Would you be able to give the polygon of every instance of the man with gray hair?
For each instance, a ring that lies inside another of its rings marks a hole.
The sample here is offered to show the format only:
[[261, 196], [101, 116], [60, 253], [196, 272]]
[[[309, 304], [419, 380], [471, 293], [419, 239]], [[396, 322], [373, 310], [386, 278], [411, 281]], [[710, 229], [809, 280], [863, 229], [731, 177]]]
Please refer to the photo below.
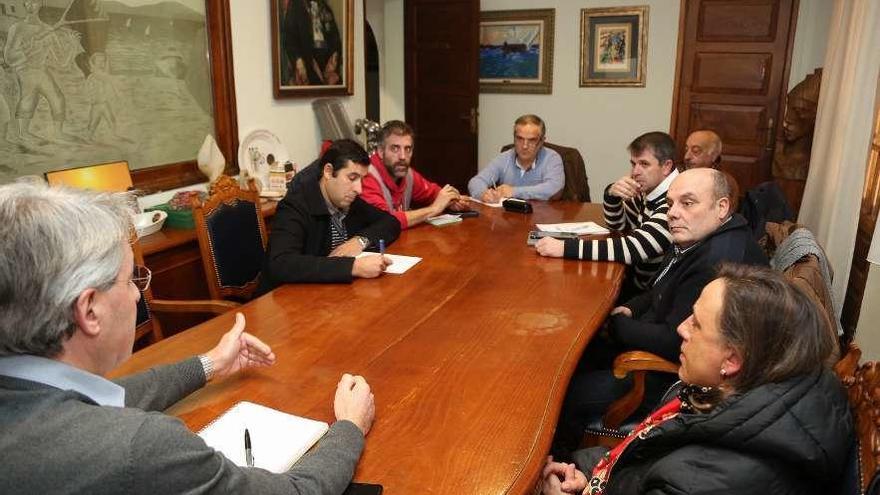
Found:
[[535, 114], [525, 114], [516, 119], [513, 130], [514, 147], [500, 154], [469, 181], [468, 186], [471, 197], [486, 202], [495, 203], [505, 198], [548, 200], [563, 189], [565, 182], [565, 174], [561, 156], [555, 151], [543, 146], [546, 136], [546, 126], [543, 120]]
[[212, 350], [184, 361], [113, 381], [102, 377], [132, 355], [137, 303], [150, 281], [150, 271], [134, 267], [130, 244], [131, 218], [124, 196], [20, 183], [0, 186], [0, 260], [0, 420], [0, 461], [4, 471], [0, 479], [0, 493], [299, 493], [341, 493], [350, 481], [374, 416], [373, 396], [363, 377], [343, 375], [335, 394], [336, 422], [314, 451], [285, 473], [275, 474], [259, 469], [239, 467], [203, 442], [178, 419], [158, 413], [206, 384], [252, 367], [270, 366], [277, 358], [268, 345], [246, 332], [244, 316], [237, 313], [235, 324]]
[[722, 141], [718, 134], [711, 130], [696, 130], [687, 137], [685, 149], [684, 164], [684, 169], [701, 168], [718, 168], [721, 160], [722, 146]]

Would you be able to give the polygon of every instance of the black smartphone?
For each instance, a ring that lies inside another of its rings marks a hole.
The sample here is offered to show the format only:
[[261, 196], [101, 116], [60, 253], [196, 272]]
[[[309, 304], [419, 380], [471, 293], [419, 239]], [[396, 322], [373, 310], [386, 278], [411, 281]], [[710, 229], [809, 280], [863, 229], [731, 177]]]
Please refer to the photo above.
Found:
[[343, 493], [343, 495], [381, 495], [383, 491], [383, 486], [378, 484], [360, 483], [352, 482]]
[[455, 212], [451, 212], [449, 213], [457, 215], [463, 218], [478, 217], [479, 217], [479, 211], [473, 210], [468, 210], [466, 211]]

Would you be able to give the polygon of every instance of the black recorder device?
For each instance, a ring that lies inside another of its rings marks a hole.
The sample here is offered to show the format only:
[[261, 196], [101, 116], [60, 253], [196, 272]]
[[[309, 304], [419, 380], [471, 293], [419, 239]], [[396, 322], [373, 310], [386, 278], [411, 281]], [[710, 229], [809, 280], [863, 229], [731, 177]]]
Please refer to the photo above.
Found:
[[532, 213], [533, 210], [531, 204], [524, 200], [515, 198], [508, 198], [502, 202], [502, 207], [507, 211], [522, 213]]

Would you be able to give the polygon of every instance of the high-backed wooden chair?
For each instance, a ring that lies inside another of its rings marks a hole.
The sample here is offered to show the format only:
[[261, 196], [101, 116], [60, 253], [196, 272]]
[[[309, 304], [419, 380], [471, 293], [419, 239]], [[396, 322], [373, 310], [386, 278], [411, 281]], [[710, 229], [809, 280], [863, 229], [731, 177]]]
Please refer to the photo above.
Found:
[[[563, 162], [565, 177], [565, 183], [563, 188], [558, 197], [551, 198], [569, 201], [590, 202], [590, 193], [584, 160], [580, 152], [575, 148], [545, 142], [544, 146], [555, 151], [560, 154]], [[506, 151], [513, 147], [513, 144], [509, 144], [502, 147], [501, 152]]]
[[[154, 343], [163, 339], [164, 335], [161, 323], [156, 316], [165, 313], [187, 313], [222, 314], [238, 307], [239, 305], [230, 301], [208, 300], [196, 300], [178, 301], [154, 299], [151, 287], [147, 287], [145, 291], [141, 292], [141, 297], [138, 302], [135, 335], [136, 342], [148, 337], [148, 343]], [[135, 238], [132, 243], [135, 265], [144, 265], [143, 250]]]
[[841, 484], [839, 493], [849, 495], [875, 494], [880, 492], [878, 473], [880, 469], [880, 363], [872, 361], [859, 365], [861, 353], [857, 346], [851, 344], [847, 352], [834, 368], [846, 388], [854, 423], [855, 435], [853, 450], [848, 461], [847, 470]]
[[267, 245], [267, 231], [263, 218], [258, 193], [254, 191], [242, 191], [232, 178], [222, 177], [214, 186], [209, 197], [202, 203], [194, 205], [193, 214], [209, 293], [213, 299], [227, 299], [246, 300], [251, 298], [258, 285]]

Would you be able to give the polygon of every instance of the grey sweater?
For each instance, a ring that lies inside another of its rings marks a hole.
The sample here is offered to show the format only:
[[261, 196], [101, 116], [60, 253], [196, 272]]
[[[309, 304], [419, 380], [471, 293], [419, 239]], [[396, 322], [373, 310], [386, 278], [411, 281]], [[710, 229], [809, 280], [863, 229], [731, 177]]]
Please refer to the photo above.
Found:
[[0, 494], [19, 494], [82, 493], [171, 494], [184, 493], [341, 494], [350, 481], [364, 444], [364, 436], [349, 420], [336, 422], [310, 455], [304, 457], [286, 473], [275, 474], [260, 469], [239, 467], [208, 446], [179, 420], [159, 412], [206, 384], [199, 360], [193, 358], [177, 364], [155, 368], [117, 381], [126, 391], [126, 408], [100, 406], [81, 394], [22, 379], [0, 376]]

